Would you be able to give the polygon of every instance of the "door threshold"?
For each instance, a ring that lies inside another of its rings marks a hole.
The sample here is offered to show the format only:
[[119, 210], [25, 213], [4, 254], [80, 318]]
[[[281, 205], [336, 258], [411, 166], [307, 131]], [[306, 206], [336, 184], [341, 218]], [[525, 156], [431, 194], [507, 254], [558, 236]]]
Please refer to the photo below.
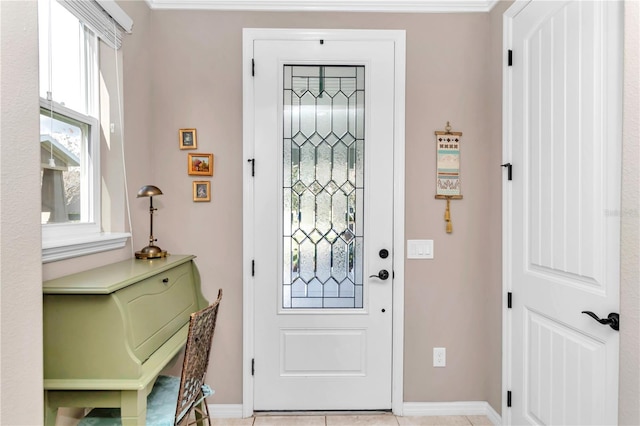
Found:
[[393, 415], [391, 409], [387, 410], [316, 410], [298, 411], [286, 410], [254, 411], [254, 417], [265, 416], [329, 416], [336, 415], [347, 416], [370, 415]]

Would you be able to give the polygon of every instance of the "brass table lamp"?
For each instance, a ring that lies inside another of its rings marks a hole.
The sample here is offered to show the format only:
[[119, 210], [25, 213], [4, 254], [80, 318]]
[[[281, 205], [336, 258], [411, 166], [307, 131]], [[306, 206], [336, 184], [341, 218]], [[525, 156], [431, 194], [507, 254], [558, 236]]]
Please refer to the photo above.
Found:
[[150, 228], [149, 245], [139, 251], [135, 252], [135, 257], [139, 259], [150, 259], [166, 257], [167, 256], [167, 252], [154, 244], [158, 240], [153, 237], [153, 212], [158, 209], [153, 207], [153, 196], [162, 195], [162, 191], [157, 187], [152, 185], [145, 185], [138, 191], [137, 196], [138, 198], [143, 197], [150, 197], [150, 203], [149, 211], [150, 215]]

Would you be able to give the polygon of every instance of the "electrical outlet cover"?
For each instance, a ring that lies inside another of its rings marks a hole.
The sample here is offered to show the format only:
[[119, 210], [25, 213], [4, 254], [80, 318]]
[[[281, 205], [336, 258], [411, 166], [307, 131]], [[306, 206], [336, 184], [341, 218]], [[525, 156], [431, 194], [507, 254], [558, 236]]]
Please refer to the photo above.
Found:
[[446, 348], [438, 347], [434, 347], [433, 350], [433, 366], [436, 367], [445, 367], [446, 365]]

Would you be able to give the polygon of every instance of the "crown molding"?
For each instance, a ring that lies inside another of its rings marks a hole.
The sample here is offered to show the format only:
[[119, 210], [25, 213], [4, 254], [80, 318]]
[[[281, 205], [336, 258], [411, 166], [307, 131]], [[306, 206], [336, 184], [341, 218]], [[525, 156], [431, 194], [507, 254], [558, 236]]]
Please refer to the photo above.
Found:
[[145, 0], [152, 10], [214, 10], [237, 11], [305, 11], [309, 12], [322, 11], [363, 12], [408, 13], [451, 13], [474, 12], [489, 12], [499, 0]]

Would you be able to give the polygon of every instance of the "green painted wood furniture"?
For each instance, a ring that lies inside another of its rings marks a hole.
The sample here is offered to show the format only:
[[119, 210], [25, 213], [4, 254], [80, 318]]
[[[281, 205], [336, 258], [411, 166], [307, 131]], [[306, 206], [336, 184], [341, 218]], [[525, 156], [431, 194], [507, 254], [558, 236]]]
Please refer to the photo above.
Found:
[[124, 426], [143, 424], [146, 414], [146, 398], [160, 372], [181, 350], [186, 342], [190, 314], [207, 306], [208, 302], [202, 294], [199, 274], [191, 255], [171, 255], [165, 258], [149, 260], [131, 259], [49, 281], [43, 283], [45, 425], [54, 425], [58, 407], [120, 407]]

